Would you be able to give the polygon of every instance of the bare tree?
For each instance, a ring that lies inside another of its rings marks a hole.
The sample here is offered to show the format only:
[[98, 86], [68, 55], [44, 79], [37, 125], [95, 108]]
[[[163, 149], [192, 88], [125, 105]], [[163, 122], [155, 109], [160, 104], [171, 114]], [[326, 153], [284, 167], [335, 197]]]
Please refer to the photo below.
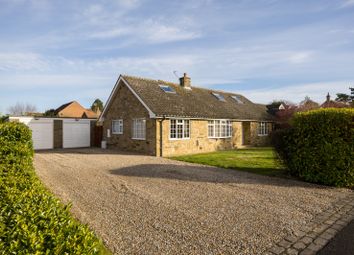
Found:
[[25, 103], [19, 103], [19, 102], [14, 105], [15, 106], [10, 106], [8, 109], [9, 114], [12, 115], [19, 116], [26, 115], [30, 115], [35, 112], [37, 111], [37, 110], [36, 106], [28, 103], [24, 104]]

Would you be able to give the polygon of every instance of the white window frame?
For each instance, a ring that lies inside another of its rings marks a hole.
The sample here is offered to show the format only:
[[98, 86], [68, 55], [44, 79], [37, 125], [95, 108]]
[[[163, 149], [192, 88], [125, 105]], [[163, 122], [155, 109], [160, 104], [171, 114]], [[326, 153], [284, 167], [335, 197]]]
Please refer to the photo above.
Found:
[[133, 118], [132, 129], [132, 139], [137, 140], [146, 140], [146, 119], [144, 118], [135, 118], [134, 120]]
[[269, 127], [268, 122], [259, 122], [258, 125], [258, 136], [268, 136], [269, 134]]
[[[214, 139], [221, 138], [231, 138], [232, 136], [232, 122], [231, 120], [223, 119], [214, 119], [212, 120], [208, 120], [207, 126], [208, 138]], [[211, 130], [212, 130], [212, 132], [208, 132]]]
[[[170, 119], [169, 135], [169, 139], [172, 140], [186, 140], [190, 139], [191, 135], [191, 123], [190, 119]], [[183, 136], [179, 137], [178, 136], [178, 127], [181, 127], [182, 132], [181, 135]], [[175, 122], [175, 126], [174, 131], [173, 133], [172, 126], [173, 122]], [[172, 137], [172, 134], [175, 133], [175, 137]]]
[[[112, 134], [123, 134], [123, 119], [115, 119], [117, 120], [112, 120]], [[117, 122], [117, 131], [115, 131], [114, 125], [116, 124]]]

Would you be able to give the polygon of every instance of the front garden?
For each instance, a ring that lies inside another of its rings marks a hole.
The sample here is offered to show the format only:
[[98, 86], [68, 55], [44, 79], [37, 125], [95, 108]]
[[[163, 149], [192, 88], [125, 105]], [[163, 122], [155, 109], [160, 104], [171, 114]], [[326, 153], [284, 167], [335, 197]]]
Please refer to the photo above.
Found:
[[297, 113], [290, 122], [289, 128], [283, 129], [276, 131], [271, 135], [274, 148], [256, 148], [240, 149], [229, 151], [224, 151], [175, 157], [172, 159], [183, 161], [202, 164], [271, 176], [291, 177], [309, 182], [339, 187], [354, 188], [354, 108], [336, 109], [329, 108]]

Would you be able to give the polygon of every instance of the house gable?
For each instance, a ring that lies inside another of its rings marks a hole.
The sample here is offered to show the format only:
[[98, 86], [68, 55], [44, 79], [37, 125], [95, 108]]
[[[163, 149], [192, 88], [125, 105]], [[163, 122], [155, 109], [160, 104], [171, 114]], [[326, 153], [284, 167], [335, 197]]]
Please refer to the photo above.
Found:
[[[151, 155], [155, 155], [156, 141], [156, 120], [151, 118], [150, 117], [150, 113], [123, 81], [119, 81], [122, 83], [116, 87], [115, 91], [110, 100], [110, 102], [105, 112], [103, 124], [104, 131], [103, 135], [109, 147], [114, 147], [121, 150], [145, 152]], [[134, 119], [145, 119], [146, 123], [146, 135], [145, 139], [139, 140], [133, 138], [133, 125]], [[121, 133], [113, 133], [112, 126], [113, 122], [118, 120], [122, 120], [123, 130]]]
[[64, 104], [55, 110], [55, 115], [59, 117], [78, 118], [93, 118], [91, 119], [97, 118], [97, 114], [94, 112], [88, 109], [86, 109], [77, 102], [75, 101], [74, 101]]
[[86, 110], [80, 104], [75, 101], [71, 102], [58, 108], [60, 110], [56, 110], [56, 113], [58, 117], [81, 117], [83, 113]]
[[148, 113], [150, 118], [155, 118], [156, 116], [156, 114], [152, 112], [150, 108], [147, 105], [131, 87], [125, 80], [122, 76], [120, 76], [117, 81], [107, 101], [101, 114], [99, 118], [99, 121], [104, 121], [106, 115], [112, 106], [115, 98], [116, 97], [120, 87], [124, 86], [129, 89], [129, 90], [136, 98], [146, 110]]

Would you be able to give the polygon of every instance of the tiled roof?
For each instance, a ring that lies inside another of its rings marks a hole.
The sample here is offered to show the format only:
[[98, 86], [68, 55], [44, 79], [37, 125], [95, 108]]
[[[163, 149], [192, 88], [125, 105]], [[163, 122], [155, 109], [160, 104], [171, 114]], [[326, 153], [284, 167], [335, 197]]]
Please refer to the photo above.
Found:
[[98, 118], [99, 116], [100, 115], [95, 112], [89, 109], [86, 109], [82, 115], [82, 118]]
[[[265, 105], [257, 104], [253, 103], [245, 97], [239, 94], [196, 87], [192, 85], [192, 89], [186, 89], [178, 84], [159, 80], [155, 80], [123, 75], [122, 77], [149, 108], [154, 113], [159, 117], [177, 117], [200, 118], [211, 118], [249, 120], [271, 120], [272, 118], [267, 112]], [[169, 86], [177, 93], [167, 93], [162, 90], [159, 85], [164, 85]], [[223, 96], [225, 100], [223, 101], [218, 100], [212, 93], [217, 93]], [[238, 96], [243, 103], [239, 103], [231, 96]]]
[[324, 108], [344, 108], [349, 107], [349, 106], [342, 102], [339, 102], [331, 100], [330, 101], [326, 101], [319, 107]]
[[55, 108], [54, 114], [56, 115], [60, 114], [58, 113], [63, 110], [70, 105], [76, 101], [72, 101], [70, 102], [69, 102], [65, 104], [62, 105], [56, 109]]

